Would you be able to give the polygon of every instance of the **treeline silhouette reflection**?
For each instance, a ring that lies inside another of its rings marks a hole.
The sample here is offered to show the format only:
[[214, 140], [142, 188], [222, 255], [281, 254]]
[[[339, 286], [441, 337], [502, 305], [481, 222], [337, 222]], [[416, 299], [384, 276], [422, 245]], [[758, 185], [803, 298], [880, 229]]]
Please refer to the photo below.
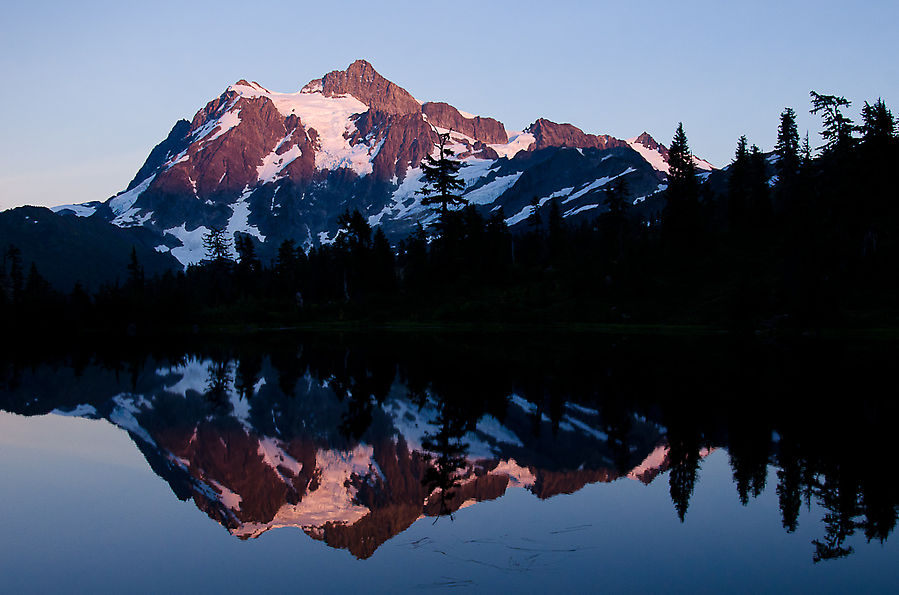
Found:
[[450, 516], [461, 507], [501, 497], [510, 486], [524, 487], [542, 499], [625, 477], [642, 482], [667, 481], [675, 515], [686, 523], [703, 458], [715, 448], [728, 451], [736, 495], [744, 505], [768, 490], [776, 490], [784, 531], [820, 521], [802, 513], [815, 503], [825, 511], [811, 557], [815, 562], [851, 555], [856, 533], [868, 541], [885, 541], [895, 529], [899, 499], [892, 458], [892, 426], [898, 409], [894, 395], [882, 391], [890, 382], [890, 344], [825, 341], [736, 341], [721, 338], [617, 337], [605, 335], [389, 334], [283, 335], [250, 341], [182, 346], [125, 345], [114, 351], [102, 348], [8, 353], [0, 370], [0, 409], [26, 415], [60, 412], [105, 419], [127, 430], [153, 469], [183, 501], [188, 499], [239, 538], [254, 538], [274, 527], [292, 526], [362, 559], [423, 516]]

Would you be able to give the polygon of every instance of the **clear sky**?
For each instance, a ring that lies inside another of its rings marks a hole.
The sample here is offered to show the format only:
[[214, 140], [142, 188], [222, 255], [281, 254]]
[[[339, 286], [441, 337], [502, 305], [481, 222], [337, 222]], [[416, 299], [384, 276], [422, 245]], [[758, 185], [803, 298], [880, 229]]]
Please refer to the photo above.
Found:
[[832, 1], [670, 2], [481, 0], [448, 2], [262, 1], [150, 2], [30, 0], [6, 3], [0, 25], [0, 130], [0, 209], [23, 204], [51, 205], [105, 199], [125, 188], [154, 145], [164, 138], [178, 118], [188, 118], [237, 79], [248, 78], [276, 91], [296, 91], [310, 80], [364, 57], [380, 72], [421, 100], [444, 100], [463, 110], [500, 119], [510, 131], [522, 129], [539, 117], [575, 124], [586, 131], [630, 138], [645, 130], [668, 145], [678, 121], [683, 121], [693, 151], [718, 166], [728, 163], [741, 133], [767, 151], [773, 146], [779, 114], [786, 105], [797, 109], [801, 133], [809, 129], [814, 145], [820, 122], [808, 115], [808, 90], [843, 95], [854, 102], [849, 113], [855, 119], [863, 101], [881, 97], [899, 113], [899, 2], [875, 0], [853, 4]]

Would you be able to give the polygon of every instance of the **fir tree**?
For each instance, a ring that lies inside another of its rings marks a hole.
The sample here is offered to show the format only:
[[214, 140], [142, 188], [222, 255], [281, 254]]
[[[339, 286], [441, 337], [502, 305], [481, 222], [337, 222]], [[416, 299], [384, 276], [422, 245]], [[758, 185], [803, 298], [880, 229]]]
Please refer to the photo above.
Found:
[[728, 219], [731, 232], [738, 233], [742, 231], [746, 218], [746, 214], [748, 207], [749, 184], [751, 164], [747, 138], [744, 134], [738, 141], [733, 160], [730, 167], [730, 173], [728, 181]]
[[17, 303], [21, 298], [22, 292], [24, 288], [24, 272], [21, 254], [21, 250], [14, 245], [10, 244], [5, 254], [5, 262], [9, 263], [9, 290], [11, 302]]
[[812, 109], [811, 114], [820, 114], [823, 120], [824, 130], [820, 133], [825, 143], [821, 148], [822, 155], [844, 152], [850, 148], [853, 142], [852, 133], [854, 127], [851, 120], [842, 113], [842, 109], [850, 106], [851, 102], [842, 97], [831, 95], [823, 95], [811, 90]]
[[421, 165], [425, 184], [417, 193], [424, 196], [421, 203], [426, 206], [435, 205], [440, 205], [441, 222], [446, 218], [450, 206], [465, 205], [469, 202], [455, 192], [464, 189], [464, 184], [458, 176], [458, 172], [462, 166], [461, 162], [453, 158], [455, 152], [446, 146], [450, 139], [450, 132], [445, 133], [436, 133], [438, 140], [434, 144], [437, 148], [437, 158], [430, 154], [426, 155]]
[[527, 219], [528, 224], [530, 225], [534, 234], [538, 236], [541, 235], [542, 227], [542, 219], [539, 213], [540, 201], [539, 197], [535, 196], [531, 199], [530, 205], [531, 211]]
[[891, 112], [886, 106], [882, 99], [878, 99], [874, 104], [870, 104], [866, 101], [862, 109], [862, 116], [863, 122], [859, 129], [862, 134], [862, 139], [865, 144], [876, 145], [883, 147], [890, 145], [896, 139], [896, 122]]
[[143, 291], [145, 282], [144, 268], [139, 262], [136, 251], [136, 247], [132, 246], [132, 250], [127, 268], [128, 272], [128, 277], [126, 286], [131, 293], [135, 296]]
[[778, 157], [776, 165], [780, 183], [788, 186], [798, 172], [800, 157], [800, 141], [796, 121], [796, 114], [794, 110], [788, 107], [781, 113], [777, 139], [775, 146], [775, 153]]
[[757, 145], [753, 144], [749, 154], [749, 175], [748, 186], [749, 190], [748, 221], [749, 225], [758, 230], [765, 227], [769, 223], [771, 212], [766, 159]]
[[205, 250], [205, 259], [207, 263], [213, 263], [219, 265], [228, 265], [233, 264], [232, 244], [226, 233], [225, 228], [217, 228], [213, 227], [203, 237], [203, 242]]
[[392, 292], [396, 286], [395, 257], [389, 241], [381, 228], [377, 226], [372, 242], [372, 284], [375, 289], [382, 292]]
[[238, 255], [238, 260], [241, 270], [250, 273], [257, 272], [261, 267], [261, 263], [256, 254], [255, 246], [251, 237], [249, 234], [237, 234], [235, 238], [235, 249]]
[[664, 231], [668, 242], [674, 249], [691, 247], [696, 244], [699, 227], [699, 189], [693, 157], [688, 145], [687, 139], [682, 123], [679, 123], [669, 150], [668, 162], [669, 166], [667, 197], [667, 202], [663, 216], [664, 222]]
[[362, 250], [370, 249], [371, 243], [372, 229], [370, 225], [363, 215], [355, 208], [351, 214], [348, 209], [338, 217], [337, 223], [342, 233], [338, 234], [337, 242], [338, 246], [349, 248], [351, 252], [357, 253]]

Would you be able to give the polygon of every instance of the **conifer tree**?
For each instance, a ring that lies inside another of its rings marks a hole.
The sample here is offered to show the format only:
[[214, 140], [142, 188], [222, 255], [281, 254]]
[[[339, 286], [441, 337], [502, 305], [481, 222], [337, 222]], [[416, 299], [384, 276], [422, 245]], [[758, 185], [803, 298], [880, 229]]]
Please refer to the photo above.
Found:
[[139, 262], [136, 251], [136, 247], [132, 246], [132, 250], [127, 268], [128, 272], [128, 277], [126, 286], [133, 295], [139, 294], [143, 291], [145, 282], [144, 268]]
[[758, 230], [769, 223], [771, 212], [771, 206], [769, 192], [766, 158], [757, 145], [753, 144], [749, 154], [749, 206], [749, 225]]
[[796, 121], [796, 114], [794, 110], [788, 107], [781, 113], [777, 139], [775, 146], [775, 153], [778, 157], [776, 167], [781, 184], [790, 185], [798, 171], [800, 156], [800, 141]]
[[863, 122], [859, 129], [862, 134], [862, 139], [865, 144], [879, 145], [883, 148], [895, 141], [896, 135], [896, 122], [890, 110], [887, 108], [882, 99], [878, 99], [874, 104], [870, 104], [866, 101], [862, 109], [862, 116]]
[[823, 95], [811, 90], [812, 107], [811, 114], [820, 114], [823, 120], [824, 130], [820, 133], [825, 143], [821, 148], [822, 155], [847, 151], [853, 143], [852, 134], [854, 127], [851, 120], [842, 113], [842, 109], [850, 106], [851, 102], [842, 97], [831, 95]]
[[21, 255], [21, 251], [17, 246], [10, 244], [6, 252], [5, 257], [9, 264], [9, 279], [11, 299], [14, 303], [19, 301], [24, 287], [24, 273]]
[[348, 247], [350, 251], [355, 253], [370, 248], [371, 244], [372, 229], [370, 225], [363, 215], [355, 208], [351, 214], [348, 209], [339, 216], [337, 222], [342, 233], [339, 234], [337, 240], [338, 245]]
[[255, 246], [249, 234], [241, 233], [243, 234], [236, 234], [235, 241], [235, 249], [238, 255], [238, 261], [241, 269], [247, 273], [256, 272], [261, 268], [261, 263], [256, 254]]
[[229, 265], [233, 263], [232, 245], [231, 241], [227, 236], [225, 228], [220, 228], [212, 227], [203, 237], [203, 242], [205, 250], [205, 260], [209, 263], [213, 263], [219, 265]]
[[291, 295], [296, 291], [297, 279], [297, 250], [293, 241], [289, 239], [285, 239], [279, 246], [275, 263], [274, 264], [274, 270], [277, 284], [285, 294]]
[[376, 228], [372, 242], [372, 284], [375, 289], [382, 292], [390, 292], [394, 290], [396, 285], [395, 257], [389, 241], [386, 235], [380, 226]]
[[738, 141], [733, 160], [730, 167], [730, 175], [728, 181], [728, 216], [729, 226], [732, 233], [739, 233], [743, 228], [745, 222], [749, 199], [749, 182], [751, 165], [747, 139], [744, 134]]
[[669, 244], [675, 248], [686, 248], [695, 244], [699, 230], [699, 189], [693, 157], [688, 145], [687, 139], [682, 123], [679, 123], [669, 150], [668, 162], [669, 166], [667, 197], [667, 203], [663, 215], [664, 225], [663, 230]]
[[540, 201], [539, 197], [534, 196], [530, 203], [530, 207], [531, 211], [527, 219], [528, 224], [531, 226], [533, 233], [537, 236], [541, 235], [542, 227], [542, 219], [539, 213]]
[[424, 196], [421, 203], [426, 206], [435, 205], [440, 205], [440, 213], [441, 221], [445, 220], [450, 206], [465, 205], [469, 202], [455, 192], [464, 189], [464, 184], [457, 174], [463, 163], [453, 158], [455, 152], [447, 147], [450, 137], [450, 132], [440, 133], [435, 131], [438, 139], [434, 144], [437, 148], [437, 158], [430, 154], [426, 155], [421, 164], [425, 185], [416, 193]]
[[551, 262], [556, 262], [560, 260], [562, 256], [565, 239], [565, 228], [559, 207], [557, 197], [550, 199], [550, 205], [547, 225], [548, 231], [548, 239], [549, 257]]
[[599, 218], [599, 223], [602, 242], [605, 246], [605, 257], [613, 263], [619, 262], [624, 253], [624, 245], [627, 232], [627, 211], [631, 205], [629, 192], [626, 180], [623, 176], [618, 176], [605, 191], [604, 204], [610, 209]]

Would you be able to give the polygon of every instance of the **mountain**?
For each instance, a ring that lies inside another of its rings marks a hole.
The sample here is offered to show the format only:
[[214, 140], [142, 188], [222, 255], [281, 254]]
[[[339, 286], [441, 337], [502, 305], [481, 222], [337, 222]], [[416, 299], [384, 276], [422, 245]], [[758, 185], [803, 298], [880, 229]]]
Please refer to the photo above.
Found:
[[[665, 186], [668, 150], [645, 133], [629, 140], [587, 133], [570, 124], [560, 124], [541, 118], [522, 131], [509, 131], [497, 119], [469, 114], [443, 102], [421, 102], [404, 89], [381, 76], [369, 63], [359, 59], [343, 71], [333, 71], [291, 93], [272, 92], [256, 82], [238, 81], [196, 113], [191, 121], [181, 120], [152, 151], [124, 192], [104, 202], [56, 207], [56, 212], [106, 221], [121, 229], [145, 228], [158, 238], [157, 252], [171, 254], [182, 266], [198, 262], [204, 255], [202, 236], [215, 226], [254, 237], [262, 257], [272, 257], [283, 239], [293, 239], [306, 248], [334, 241], [338, 232], [337, 217], [347, 209], [357, 209], [395, 241], [411, 231], [416, 223], [430, 224], [436, 217], [416, 193], [422, 188], [420, 162], [432, 149], [438, 132], [450, 132], [455, 155], [463, 161], [464, 196], [486, 215], [502, 209], [509, 226], [523, 224], [535, 199], [541, 205], [558, 198], [563, 217], [571, 222], [591, 218], [603, 212], [603, 187], [625, 175], [633, 200], [649, 212], [660, 209], [656, 199]], [[697, 158], [698, 169], [708, 172], [714, 168]]]
[[[33, 262], [41, 274], [61, 290], [69, 292], [79, 280], [87, 291], [96, 292], [103, 283], [125, 282], [132, 248], [136, 251], [137, 256], [147, 275], [152, 275], [176, 268], [179, 264], [172, 255], [155, 249], [160, 243], [160, 237], [150, 229], [138, 226], [119, 229], [96, 217], [79, 217], [66, 214], [71, 211], [56, 213], [46, 208], [29, 206], [14, 209], [0, 213], [0, 251], [4, 251], [11, 243], [22, 251], [23, 270], [27, 273]], [[91, 206], [69, 207], [88, 209], [99, 207], [99, 203]]]

